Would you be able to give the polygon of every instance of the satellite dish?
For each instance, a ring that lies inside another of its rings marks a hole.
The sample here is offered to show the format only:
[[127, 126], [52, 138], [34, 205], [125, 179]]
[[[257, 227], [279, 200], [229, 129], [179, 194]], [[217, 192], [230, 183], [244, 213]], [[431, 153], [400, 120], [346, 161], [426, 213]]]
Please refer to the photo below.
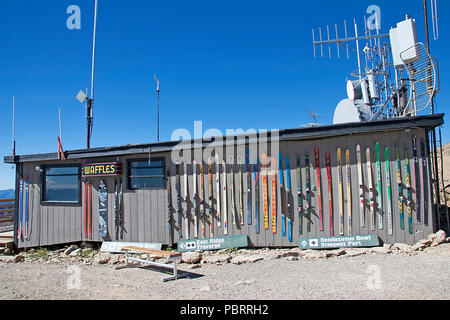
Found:
[[337, 105], [334, 116], [333, 123], [336, 124], [348, 123], [361, 122], [359, 110], [355, 104], [355, 102], [349, 99], [344, 99]]

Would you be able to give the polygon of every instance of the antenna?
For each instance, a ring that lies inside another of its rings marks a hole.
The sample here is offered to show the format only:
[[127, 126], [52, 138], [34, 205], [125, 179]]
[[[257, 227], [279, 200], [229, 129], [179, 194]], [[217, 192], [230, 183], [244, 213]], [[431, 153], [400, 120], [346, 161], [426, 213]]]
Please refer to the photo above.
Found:
[[16, 150], [15, 131], [15, 96], [13, 96], [13, 109], [12, 126], [12, 141], [13, 147], [12, 154], [13, 158], [15, 158]]
[[160, 109], [159, 105], [160, 97], [160, 79], [159, 81], [157, 77], [155, 72], [154, 75], [154, 80], [156, 81], [157, 85], [157, 142], [161, 141], [160, 140], [160, 131], [159, 127]]
[[58, 108], [59, 125], [59, 136], [62, 142], [62, 131], [61, 116], [61, 108]]
[[431, 0], [432, 19], [432, 24], [433, 30], [434, 40], [438, 40], [439, 38], [439, 26], [438, 15], [437, 4], [437, 0]]

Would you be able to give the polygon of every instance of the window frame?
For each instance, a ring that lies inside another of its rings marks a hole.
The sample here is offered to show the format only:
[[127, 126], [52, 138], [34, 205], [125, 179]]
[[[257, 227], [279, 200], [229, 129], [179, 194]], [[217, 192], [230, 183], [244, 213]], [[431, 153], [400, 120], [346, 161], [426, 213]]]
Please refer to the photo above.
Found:
[[[77, 207], [81, 206], [82, 202], [82, 192], [81, 169], [81, 164], [50, 164], [46, 165], [42, 165], [40, 166], [42, 170], [41, 177], [41, 205], [50, 206], [58, 206]], [[53, 168], [77, 168], [77, 174], [57, 175], [49, 175], [52, 176], [76, 176], [78, 180], [78, 201], [50, 201], [46, 200], [46, 184], [47, 170], [51, 169]]]
[[[131, 163], [136, 162], [149, 162], [148, 158], [135, 158], [127, 159], [126, 162], [127, 166], [126, 175], [127, 186], [128, 190], [134, 190], [132, 191], [141, 190], [167, 190], [167, 183], [166, 162], [164, 157], [156, 157], [150, 159], [153, 161], [161, 161], [162, 163], [163, 174], [161, 175], [138, 177], [140, 176], [134, 176], [134, 178], [152, 178], [152, 177], [156, 178], [158, 177], [163, 178], [163, 183], [162, 187], [155, 187], [137, 188], [133, 188], [132, 185], [131, 180], [133, 177], [131, 174], [131, 169], [137, 169], [131, 166]], [[158, 167], [154, 167], [148, 166], [142, 168], [160, 168]]]

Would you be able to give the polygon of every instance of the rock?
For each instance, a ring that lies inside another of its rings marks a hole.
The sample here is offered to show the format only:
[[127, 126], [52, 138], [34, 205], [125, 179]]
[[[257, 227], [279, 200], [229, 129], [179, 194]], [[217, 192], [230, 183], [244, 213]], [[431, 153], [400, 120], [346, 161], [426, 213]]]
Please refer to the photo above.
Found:
[[69, 255], [78, 248], [76, 245], [72, 245], [70, 246], [66, 249], [65, 249], [64, 253], [65, 255]]
[[390, 245], [388, 246], [384, 245], [383, 247], [378, 247], [372, 248], [372, 252], [383, 254], [388, 254], [392, 252], [391, 248], [390, 250]]
[[355, 249], [347, 251], [345, 256], [348, 257], [354, 257], [362, 255], [365, 255], [367, 251], [364, 249], [360, 250]]
[[421, 244], [422, 246], [422, 244], [426, 246], [430, 246], [432, 242], [433, 241], [428, 239], [424, 239], [419, 241], [418, 240], [417, 244]]
[[231, 256], [226, 254], [221, 254], [223, 255], [213, 255], [203, 256], [202, 261], [202, 263], [221, 264], [228, 263], [232, 258]]
[[197, 252], [186, 252], [182, 253], [182, 262], [184, 262], [190, 264], [195, 264], [200, 262], [202, 258], [202, 254]]
[[79, 248], [74, 250], [68, 254], [69, 256], [74, 257], [78, 255], [78, 254], [81, 250], [81, 248]]
[[201, 265], [199, 264], [192, 264], [192, 265], [188, 267], [191, 269], [196, 269], [201, 268]]
[[318, 251], [312, 251], [310, 252], [306, 252], [308, 253], [304, 254], [302, 258], [305, 259], [310, 260], [324, 258], [324, 254], [322, 252]]
[[392, 244], [384, 244], [383, 247], [384, 249], [389, 250], [392, 248]]
[[12, 250], [10, 248], [6, 248], [3, 253], [3, 254], [8, 256], [13, 254]]
[[450, 243], [450, 238], [449, 236], [446, 240], [447, 243]]
[[301, 250], [299, 248], [295, 248], [287, 251], [282, 252], [278, 255], [281, 257], [299, 257], [300, 253]]
[[410, 246], [406, 244], [402, 243], [395, 243], [392, 247], [392, 249], [396, 249], [401, 251], [404, 252], [411, 252], [412, 250]]
[[250, 256], [237, 256], [231, 259], [231, 263], [239, 265], [239, 264], [248, 263], [254, 263], [258, 261], [260, 261], [264, 259], [264, 256], [260, 255], [252, 255]]
[[18, 255], [14, 257], [13, 262], [15, 263], [19, 263], [24, 261], [25, 259], [26, 258], [22, 255]]
[[98, 264], [104, 264], [108, 263], [111, 259], [110, 255], [102, 253], [94, 257], [94, 262]]
[[445, 231], [441, 230], [437, 232], [428, 236], [428, 240], [432, 241], [431, 245], [429, 246], [433, 247], [446, 242], [446, 235]]

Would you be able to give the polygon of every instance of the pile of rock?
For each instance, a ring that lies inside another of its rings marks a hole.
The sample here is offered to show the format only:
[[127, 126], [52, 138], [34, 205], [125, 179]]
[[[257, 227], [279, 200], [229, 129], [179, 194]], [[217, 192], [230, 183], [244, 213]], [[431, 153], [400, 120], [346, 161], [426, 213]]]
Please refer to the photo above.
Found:
[[426, 239], [420, 241], [413, 245], [403, 244], [404, 243], [386, 244], [382, 246], [373, 248], [358, 248], [346, 249], [324, 250], [303, 250], [299, 248], [287, 249], [256, 249], [252, 250], [246, 249], [235, 250], [225, 249], [213, 252], [209, 251], [201, 251], [182, 253], [182, 262], [192, 265], [193, 268], [197, 268], [204, 264], [210, 264], [221, 265], [229, 263], [234, 264], [254, 263], [262, 260], [283, 259], [291, 261], [325, 259], [335, 257], [339, 258], [352, 257], [374, 254], [405, 254], [414, 255], [426, 250], [437, 246], [443, 243], [450, 242], [450, 238], [446, 238], [445, 231], [441, 231], [432, 234]]
[[[450, 241], [443, 230], [430, 235], [427, 239], [420, 241], [413, 245], [409, 245], [401, 243], [389, 244], [385, 244], [381, 247], [326, 250], [303, 250], [299, 248], [283, 249], [226, 249], [214, 251], [206, 251], [188, 252], [182, 254], [182, 262], [188, 264], [193, 268], [197, 268], [204, 264], [222, 265], [231, 263], [237, 265], [248, 263], [253, 263], [264, 260], [283, 259], [291, 261], [326, 259], [335, 257], [337, 258], [354, 257], [363, 255], [378, 254], [403, 254], [414, 255], [433, 248]], [[125, 258], [124, 254], [103, 253], [92, 248], [75, 245], [71, 245], [60, 249], [52, 251], [44, 249], [32, 249], [24, 251], [17, 255], [13, 255], [11, 250], [7, 249], [0, 253], [0, 263], [14, 263], [27, 262], [48, 264], [50, 263], [68, 265], [76, 264], [89, 265], [108, 265], [125, 264]], [[151, 255], [150, 259], [154, 261], [165, 262], [165, 258]], [[145, 254], [140, 257], [147, 260], [147, 255]]]

